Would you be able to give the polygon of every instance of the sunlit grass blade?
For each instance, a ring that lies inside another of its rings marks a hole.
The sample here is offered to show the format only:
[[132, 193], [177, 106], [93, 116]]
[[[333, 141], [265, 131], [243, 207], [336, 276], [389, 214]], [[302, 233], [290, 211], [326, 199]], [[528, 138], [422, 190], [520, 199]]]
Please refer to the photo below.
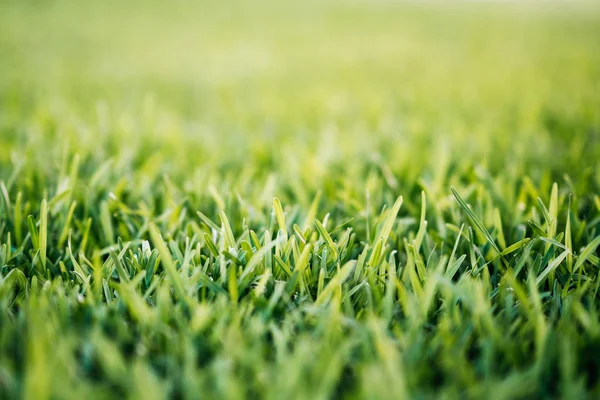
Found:
[[324, 226], [323, 225], [319, 220], [315, 220], [314, 222], [317, 230], [325, 242], [330, 251], [333, 258], [337, 259], [338, 255], [338, 251], [337, 247], [333, 241], [331, 237]]
[[579, 270], [588, 259], [593, 256], [593, 254], [596, 249], [600, 244], [600, 236], [598, 236], [588, 244], [581, 252], [577, 257], [576, 263], [573, 268], [573, 273]]
[[39, 239], [39, 243], [40, 257], [44, 270], [46, 267], [47, 258], [48, 236], [48, 212], [47, 203], [44, 199], [41, 204], [40, 214]]
[[470, 208], [467, 204], [460, 196], [454, 187], [452, 187], [451, 190], [453, 194], [460, 206], [463, 210], [469, 217], [479, 232], [485, 237], [488, 242], [498, 254], [501, 254], [501, 250], [499, 249], [491, 235], [481, 220]]
[[190, 305], [181, 280], [171, 254], [165, 245], [158, 229], [155, 224], [150, 224], [149, 230], [152, 240], [152, 241], [159, 252], [161, 258], [161, 262], [170, 280], [174, 290], [177, 296], [182, 302], [188, 306]]

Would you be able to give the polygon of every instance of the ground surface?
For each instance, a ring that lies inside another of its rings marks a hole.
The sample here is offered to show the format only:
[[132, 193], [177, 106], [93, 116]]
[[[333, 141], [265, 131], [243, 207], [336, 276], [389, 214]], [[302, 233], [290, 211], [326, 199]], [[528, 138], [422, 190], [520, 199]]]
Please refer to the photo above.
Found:
[[0, 18], [0, 398], [247, 398], [583, 398], [600, 396], [599, 258], [600, 218], [600, 11], [591, 5], [397, 5], [390, 2], [298, 2], [294, 5], [248, 1], [229, 7], [180, 1], [169, 4], [120, 2], [1, 1]]

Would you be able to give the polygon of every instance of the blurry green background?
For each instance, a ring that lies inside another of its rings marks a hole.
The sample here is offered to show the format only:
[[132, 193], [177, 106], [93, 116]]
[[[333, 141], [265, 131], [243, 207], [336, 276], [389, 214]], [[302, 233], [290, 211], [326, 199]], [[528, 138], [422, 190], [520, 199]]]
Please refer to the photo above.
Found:
[[[541, 162], [551, 170], [580, 174], [582, 165], [570, 166], [585, 151], [590, 161], [598, 155], [598, 130], [600, 126], [600, 19], [597, 7], [591, 4], [486, 2], [406, 4], [386, 1], [282, 2], [148, 2], [2, 1], [0, 15], [0, 64], [1, 124], [3, 140], [25, 141], [32, 126], [22, 126], [23, 116], [39, 115], [85, 124], [91, 132], [88, 139], [79, 129], [75, 142], [84, 147], [102, 138], [102, 120], [123, 130], [123, 146], [135, 148], [139, 137], [165, 136], [191, 144], [183, 161], [191, 163], [190, 157], [224, 157], [234, 165], [248, 154], [268, 159], [274, 166], [290, 157], [298, 162], [315, 157], [325, 166], [336, 158], [378, 152], [393, 170], [400, 168], [398, 158], [411, 157], [416, 171], [422, 171], [442, 147], [500, 170], [515, 160], [527, 167]], [[225, 154], [205, 149], [224, 146], [230, 150]], [[6, 162], [9, 150], [4, 146], [0, 159]], [[55, 133], [56, 141], [69, 132]], [[297, 154], [285, 146], [311, 154]], [[40, 128], [53, 136], [52, 129]]]
[[449, 185], [460, 185], [464, 179], [491, 177], [510, 187], [527, 175], [542, 193], [549, 193], [551, 181], [568, 182], [573, 193], [597, 192], [600, 149], [600, 12], [593, 3], [537, 2], [495, 2], [407, 3], [382, 1], [286, 2], [150, 2], [2, 1], [0, 17], [0, 177], [8, 181], [9, 190], [21, 171], [34, 171], [33, 177], [18, 177], [26, 198], [43, 198], [42, 188], [59, 187], [57, 178], [77, 153], [82, 163], [80, 175], [85, 183], [99, 169], [110, 171], [101, 198], [110, 191], [132, 203], [153, 201], [158, 190], [150, 187], [167, 174], [197, 210], [235, 203], [239, 196], [260, 209], [270, 209], [273, 195], [307, 208], [318, 190], [324, 191], [327, 208], [340, 207], [348, 217], [363, 209], [366, 191], [371, 191], [374, 209], [393, 201], [399, 192], [418, 200], [422, 187], [436, 199], [447, 197]]

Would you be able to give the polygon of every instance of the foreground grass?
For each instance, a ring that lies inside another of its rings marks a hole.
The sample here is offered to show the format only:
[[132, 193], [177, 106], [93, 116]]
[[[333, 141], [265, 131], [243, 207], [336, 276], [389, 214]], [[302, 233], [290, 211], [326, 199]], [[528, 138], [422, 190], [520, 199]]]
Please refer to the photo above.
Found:
[[600, 14], [592, 7], [558, 9], [484, 5], [467, 9], [351, 3], [281, 6], [243, 3], [233, 10], [212, 5], [126, 6], [110, 3], [85, 6], [62, 2], [27, 4], [3, 2], [0, 17], [0, 211], [0, 398], [213, 398], [520, 398], [541, 397], [592, 398], [600, 396], [600, 322], [599, 318], [600, 172]]

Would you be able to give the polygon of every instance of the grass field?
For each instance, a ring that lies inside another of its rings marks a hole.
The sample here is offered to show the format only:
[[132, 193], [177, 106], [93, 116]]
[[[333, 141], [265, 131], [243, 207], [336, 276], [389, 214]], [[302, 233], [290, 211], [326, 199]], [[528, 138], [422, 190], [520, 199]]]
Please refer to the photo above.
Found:
[[600, 7], [590, 3], [397, 3], [386, 1], [218, 2], [0, 1], [0, 399], [104, 398], [430, 399], [600, 398]]

